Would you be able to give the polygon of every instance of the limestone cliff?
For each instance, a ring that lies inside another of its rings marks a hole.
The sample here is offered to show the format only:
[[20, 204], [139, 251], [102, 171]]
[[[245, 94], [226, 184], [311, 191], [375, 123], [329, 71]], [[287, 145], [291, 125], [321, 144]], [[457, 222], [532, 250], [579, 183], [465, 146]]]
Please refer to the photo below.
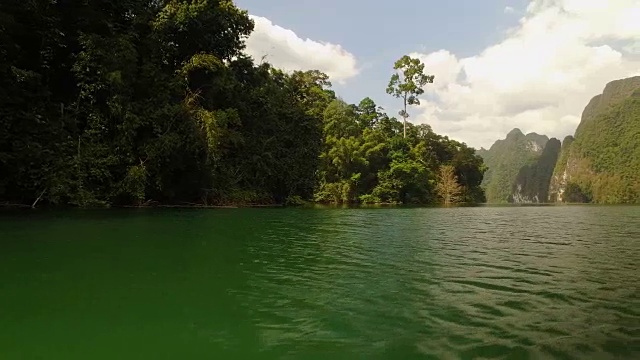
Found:
[[551, 180], [561, 149], [561, 144], [558, 139], [552, 138], [546, 144], [541, 154], [534, 163], [522, 167], [519, 172], [512, 187], [512, 192], [510, 202], [517, 203], [543, 203], [548, 201], [548, 193]]
[[569, 154], [571, 145], [575, 139], [571, 135], [565, 137], [562, 143], [560, 154], [556, 163], [550, 182], [548, 194], [548, 202], [560, 202], [563, 198], [564, 188], [566, 184], [566, 180], [567, 172], [565, 171], [568, 165]]
[[549, 195], [551, 201], [574, 202], [617, 203], [640, 203], [640, 76], [614, 81], [607, 84], [602, 94], [594, 97], [583, 111], [581, 122], [576, 131], [574, 138], [566, 138], [562, 145], [562, 150], [551, 180]]
[[483, 159], [488, 168], [487, 172], [485, 173], [482, 185], [486, 192], [487, 202], [492, 203], [506, 203], [512, 198], [511, 194], [512, 187], [521, 169], [526, 166], [534, 164], [542, 153], [546, 145], [549, 140], [547, 136], [531, 133], [524, 135], [521, 130], [516, 128], [509, 132], [505, 139], [499, 140], [494, 143], [489, 150], [482, 149], [477, 152]]

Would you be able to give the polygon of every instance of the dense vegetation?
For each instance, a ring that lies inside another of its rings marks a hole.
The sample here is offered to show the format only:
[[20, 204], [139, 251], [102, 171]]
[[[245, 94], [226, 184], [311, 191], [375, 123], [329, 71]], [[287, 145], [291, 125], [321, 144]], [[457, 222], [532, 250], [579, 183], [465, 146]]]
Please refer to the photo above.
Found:
[[559, 140], [555, 138], [551, 138], [546, 144], [541, 154], [534, 163], [523, 166], [520, 170], [513, 184], [511, 197], [509, 201], [516, 203], [541, 203], [548, 202], [549, 197], [548, 195], [550, 182], [561, 150], [561, 144]]
[[229, 0], [33, 1], [3, 0], [0, 6], [0, 201], [30, 204], [38, 199], [47, 203], [86, 206], [101, 204], [141, 204], [152, 200], [164, 203], [192, 203], [205, 204], [298, 202], [305, 199], [327, 202], [434, 202], [447, 197], [435, 191], [441, 166], [451, 165], [461, 188], [460, 201], [484, 201], [481, 185], [484, 169], [482, 160], [466, 145], [435, 134], [427, 125], [408, 126], [403, 137], [403, 123], [383, 113], [368, 97], [358, 105], [348, 104], [336, 97], [326, 74], [314, 70], [285, 73], [264, 62], [258, 65], [243, 52], [245, 38], [254, 30], [247, 12], [239, 9]]
[[435, 134], [428, 125], [414, 126], [408, 123], [406, 138], [403, 137], [403, 123], [382, 113], [368, 97], [357, 106], [347, 104], [337, 99], [331, 102], [324, 113], [324, 138], [321, 159], [319, 188], [316, 194], [316, 200], [320, 202], [346, 203], [359, 201], [366, 203], [427, 203], [436, 202], [438, 194], [435, 190], [438, 168], [443, 164], [449, 164], [453, 166], [460, 185], [464, 188], [461, 200], [467, 202], [480, 202], [485, 200], [480, 186], [483, 175], [483, 164], [481, 158], [474, 154], [474, 150], [463, 144]]
[[484, 160], [488, 168], [483, 179], [482, 186], [486, 192], [486, 198], [489, 203], [506, 203], [512, 200], [512, 189], [521, 170], [524, 166], [534, 165], [549, 139], [545, 136], [532, 133], [525, 135], [518, 129], [513, 129], [506, 137], [505, 139], [496, 141], [489, 150], [482, 149], [477, 152]]
[[619, 203], [640, 203], [640, 76], [616, 81], [609, 83], [602, 94], [595, 97], [586, 108], [581, 123], [576, 132], [575, 139], [564, 151], [556, 167], [552, 189], [562, 193], [558, 200], [570, 202]]

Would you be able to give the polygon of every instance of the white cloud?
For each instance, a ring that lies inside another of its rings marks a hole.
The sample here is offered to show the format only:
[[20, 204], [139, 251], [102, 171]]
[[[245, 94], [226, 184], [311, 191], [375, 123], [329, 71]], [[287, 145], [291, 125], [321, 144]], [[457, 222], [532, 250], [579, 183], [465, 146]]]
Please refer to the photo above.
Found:
[[515, 12], [515, 9], [514, 8], [510, 6], [506, 6], [504, 10], [505, 15], [506, 14], [510, 14]]
[[265, 60], [277, 67], [287, 71], [300, 70], [320, 70], [329, 75], [331, 80], [340, 83], [358, 74], [357, 62], [355, 56], [344, 49], [339, 45], [315, 41], [310, 39], [302, 39], [294, 32], [274, 24], [268, 19], [263, 17], [250, 15], [255, 23], [255, 29], [246, 42], [247, 46], [246, 53], [254, 58], [257, 63], [265, 56]]
[[[580, 120], [580, 115], [590, 98], [600, 93], [608, 81], [640, 74], [640, 59], [636, 56], [640, 37], [640, 0], [533, 0], [516, 28], [510, 30], [501, 42], [487, 48], [478, 55], [460, 59], [445, 49], [429, 54], [412, 53], [426, 63], [425, 72], [435, 75], [435, 83], [424, 88], [434, 101], [423, 100], [422, 113], [413, 117], [415, 122], [431, 124], [435, 131], [466, 142], [475, 147], [488, 147], [496, 140], [504, 137], [512, 128], [517, 127], [526, 132], [536, 132], [560, 138], [573, 133]], [[615, 44], [622, 44], [622, 52], [614, 49]]]

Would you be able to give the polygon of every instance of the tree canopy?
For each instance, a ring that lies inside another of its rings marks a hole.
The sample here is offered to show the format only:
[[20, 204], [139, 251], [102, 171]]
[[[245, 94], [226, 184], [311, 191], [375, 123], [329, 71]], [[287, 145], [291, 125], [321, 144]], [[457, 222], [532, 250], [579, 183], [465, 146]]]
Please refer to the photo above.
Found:
[[393, 68], [397, 71], [391, 77], [386, 92], [395, 97], [403, 100], [403, 108], [399, 114], [403, 119], [403, 134], [406, 138], [406, 120], [409, 116], [407, 109], [407, 105], [420, 105], [420, 100], [418, 96], [424, 94], [424, 86], [429, 83], [433, 83], [435, 76], [423, 74], [425, 65], [417, 58], [412, 58], [407, 55], [403, 55], [400, 59], [396, 61]]
[[[87, 1], [0, 1], [0, 129], [0, 201], [29, 204], [40, 198], [44, 203], [83, 206], [106, 205], [139, 205], [147, 202], [203, 204], [294, 203], [305, 199], [326, 202], [438, 202], [434, 191], [440, 166], [452, 165], [463, 192], [462, 201], [482, 201], [484, 195], [479, 186], [484, 173], [482, 161], [467, 145], [436, 135], [427, 125], [405, 126], [400, 121], [385, 114], [369, 97], [356, 104], [347, 104], [336, 96], [327, 75], [317, 70], [284, 72], [267, 63], [257, 64], [244, 53], [245, 40], [253, 31], [253, 20], [230, 0]], [[420, 85], [428, 80], [419, 75], [413, 88], [399, 87], [408, 104], [417, 104]]]

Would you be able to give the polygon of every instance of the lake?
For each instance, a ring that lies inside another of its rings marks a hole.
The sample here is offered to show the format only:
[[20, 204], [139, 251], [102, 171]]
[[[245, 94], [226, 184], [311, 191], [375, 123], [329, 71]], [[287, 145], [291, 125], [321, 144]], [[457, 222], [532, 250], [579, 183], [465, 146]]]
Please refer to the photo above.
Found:
[[480, 359], [640, 359], [640, 206], [507, 206], [503, 207], [343, 209], [275, 209], [32, 211], [21, 214], [0, 214], [0, 359]]

